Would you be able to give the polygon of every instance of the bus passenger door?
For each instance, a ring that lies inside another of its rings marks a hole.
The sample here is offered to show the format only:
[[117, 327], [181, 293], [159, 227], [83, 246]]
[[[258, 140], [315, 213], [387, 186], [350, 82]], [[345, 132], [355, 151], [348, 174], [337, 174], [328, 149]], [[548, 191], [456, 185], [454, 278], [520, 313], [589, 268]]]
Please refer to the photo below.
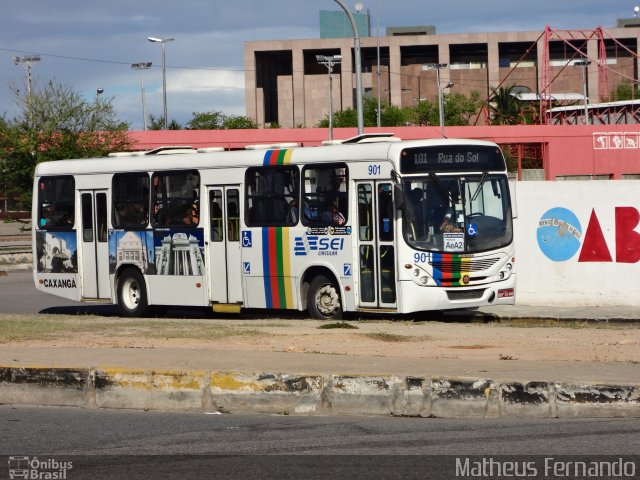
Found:
[[81, 213], [80, 218], [80, 246], [79, 258], [81, 269], [82, 295], [83, 299], [111, 299], [111, 294], [109, 280], [109, 263], [107, 221], [107, 195], [106, 190], [85, 190], [79, 192]]
[[394, 235], [394, 214], [392, 194], [393, 190], [391, 182], [372, 182], [360, 182], [356, 183], [358, 208], [357, 224], [359, 267], [359, 306], [363, 308], [384, 308], [395, 309], [397, 305], [396, 298], [396, 285]]
[[210, 300], [215, 303], [242, 303], [242, 288], [240, 238], [240, 209], [239, 186], [216, 186], [208, 188], [209, 216], [208, 248], [209, 262], [209, 280]]

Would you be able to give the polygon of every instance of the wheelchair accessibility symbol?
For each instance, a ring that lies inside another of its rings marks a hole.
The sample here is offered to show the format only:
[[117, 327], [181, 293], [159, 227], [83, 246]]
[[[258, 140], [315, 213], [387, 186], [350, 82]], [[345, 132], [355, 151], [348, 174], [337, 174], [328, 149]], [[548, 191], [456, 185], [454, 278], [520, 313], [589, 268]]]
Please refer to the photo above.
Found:
[[242, 231], [242, 246], [245, 247], [252, 247], [252, 232], [250, 231]]
[[468, 236], [477, 236], [477, 225], [472, 223], [470, 223], [467, 230]]

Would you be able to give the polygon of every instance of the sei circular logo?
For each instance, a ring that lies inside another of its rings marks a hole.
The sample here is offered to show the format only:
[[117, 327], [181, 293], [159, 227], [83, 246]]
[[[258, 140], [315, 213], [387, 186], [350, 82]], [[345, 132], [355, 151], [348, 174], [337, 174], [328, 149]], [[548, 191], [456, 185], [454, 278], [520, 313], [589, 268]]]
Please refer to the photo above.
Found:
[[539, 247], [546, 257], [557, 262], [565, 261], [571, 258], [577, 253], [581, 246], [582, 228], [578, 219], [574, 213], [566, 208], [557, 207], [549, 210], [542, 215], [537, 230], [537, 239]]

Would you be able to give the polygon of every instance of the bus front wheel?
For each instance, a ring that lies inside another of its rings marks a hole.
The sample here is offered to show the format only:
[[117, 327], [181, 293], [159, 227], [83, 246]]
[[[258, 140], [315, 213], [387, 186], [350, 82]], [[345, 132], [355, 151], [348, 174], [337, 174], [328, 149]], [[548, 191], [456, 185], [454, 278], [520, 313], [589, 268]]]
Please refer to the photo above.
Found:
[[307, 303], [309, 312], [312, 318], [322, 320], [333, 319], [338, 320], [342, 318], [342, 312], [340, 294], [339, 290], [335, 282], [320, 274], [312, 280], [308, 292], [308, 298]]
[[136, 269], [129, 268], [122, 273], [118, 281], [118, 304], [121, 314], [128, 317], [142, 317], [148, 312], [148, 305], [145, 281], [140, 272]]

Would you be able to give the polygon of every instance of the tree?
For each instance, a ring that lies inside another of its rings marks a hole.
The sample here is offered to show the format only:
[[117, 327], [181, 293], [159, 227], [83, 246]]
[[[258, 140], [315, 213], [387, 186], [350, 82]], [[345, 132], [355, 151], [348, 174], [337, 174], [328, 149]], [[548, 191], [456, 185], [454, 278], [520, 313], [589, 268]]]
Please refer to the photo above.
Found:
[[439, 111], [437, 102], [433, 102], [425, 100], [420, 100], [412, 110], [411, 121], [413, 123], [420, 126], [439, 125]]
[[224, 118], [224, 114], [218, 111], [201, 112], [193, 112], [191, 120], [187, 124], [187, 128], [194, 130], [215, 130], [223, 128]]
[[[164, 130], [164, 115], [157, 118], [151, 113], [149, 116], [149, 130]], [[167, 124], [167, 130], [182, 130], [183, 128], [181, 124], [177, 120], [173, 119]]]
[[251, 119], [245, 116], [233, 115], [228, 115], [230, 116], [225, 116], [223, 124], [223, 129], [254, 129], [258, 128], [257, 124]]
[[478, 114], [482, 105], [479, 91], [473, 90], [468, 97], [461, 93], [452, 93], [445, 96], [445, 121], [446, 125], [457, 126], [465, 126], [470, 124], [472, 118]]
[[491, 116], [491, 123], [495, 125], [513, 125], [522, 123], [522, 115], [521, 117], [519, 102], [512, 93], [513, 85], [509, 87], [492, 88], [492, 92], [489, 101], [489, 108]]
[[[401, 108], [383, 101], [381, 104], [381, 126], [389, 127], [405, 125], [409, 119], [410, 115], [407, 109]], [[350, 107], [343, 110], [337, 111], [333, 113], [333, 124], [334, 128], [353, 127], [357, 126], [357, 109]], [[368, 127], [372, 127], [377, 125], [377, 98], [370, 96], [363, 97], [363, 126]], [[328, 116], [316, 123], [316, 128], [328, 128]]]
[[193, 111], [192, 118], [187, 124], [187, 128], [194, 130], [205, 130], [234, 129], [253, 129], [258, 128], [257, 124], [251, 119], [245, 116], [233, 115], [227, 115], [219, 111], [211, 111], [201, 113]]
[[0, 123], [0, 157], [5, 161], [3, 175], [8, 186], [8, 193], [19, 197], [26, 205], [30, 203], [32, 187], [33, 173], [37, 164], [44, 161], [72, 158], [84, 158], [104, 156], [111, 152], [131, 148], [127, 132], [129, 125], [116, 119], [112, 100], [99, 98], [91, 101], [87, 100], [69, 86], [49, 81], [43, 89], [34, 84], [30, 95], [12, 87], [16, 102], [21, 111], [18, 117], [10, 121], [3, 119]]
[[622, 101], [636, 99], [640, 98], [640, 89], [636, 86], [627, 81], [623, 81], [617, 85], [615, 89], [612, 90], [611, 95], [611, 101]]

